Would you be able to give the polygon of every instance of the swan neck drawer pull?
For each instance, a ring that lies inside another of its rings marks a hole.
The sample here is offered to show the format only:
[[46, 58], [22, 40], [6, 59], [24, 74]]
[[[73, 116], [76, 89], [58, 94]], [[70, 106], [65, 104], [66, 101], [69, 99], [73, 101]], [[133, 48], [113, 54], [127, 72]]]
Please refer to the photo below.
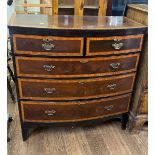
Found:
[[53, 50], [55, 47], [55, 45], [50, 42], [54, 40], [47, 39], [43, 39], [44, 44], [43, 42], [42, 47], [42, 48], [47, 51]]
[[43, 65], [44, 70], [49, 72], [50, 71], [51, 71], [56, 67], [53, 65]]
[[54, 49], [55, 45], [51, 43], [44, 43], [43, 45], [42, 43], [42, 48], [47, 51], [49, 51], [53, 49]]
[[54, 91], [57, 89], [53, 88], [44, 88], [44, 90], [47, 94], [51, 94], [55, 92]]
[[107, 85], [107, 88], [111, 89], [109, 90], [114, 90], [116, 88], [116, 84], [111, 84]]
[[118, 69], [120, 65], [120, 63], [111, 63], [110, 66], [111, 67], [114, 69]]
[[113, 110], [111, 109], [115, 106], [111, 105], [109, 106], [105, 106], [104, 109], [106, 109], [108, 111]]
[[119, 41], [122, 41], [119, 39], [114, 39], [114, 42], [116, 43], [112, 44], [112, 48], [113, 46], [115, 50], [119, 50], [123, 47], [123, 43]]
[[45, 110], [44, 113], [49, 116], [53, 116], [56, 112], [53, 108], [52, 110]]

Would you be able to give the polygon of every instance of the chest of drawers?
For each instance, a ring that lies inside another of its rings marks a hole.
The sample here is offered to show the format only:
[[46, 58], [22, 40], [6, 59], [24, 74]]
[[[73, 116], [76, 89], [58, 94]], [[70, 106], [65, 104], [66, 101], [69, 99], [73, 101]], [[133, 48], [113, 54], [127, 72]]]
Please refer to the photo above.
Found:
[[88, 122], [94, 120], [103, 120], [108, 118], [121, 116], [124, 128], [126, 121], [128, 111], [134, 86], [136, 74], [144, 36], [146, 27], [123, 17], [96, 17], [87, 16], [83, 17], [73, 16], [61, 16], [39, 15], [21, 15], [19, 14], [12, 17], [8, 27], [10, 33], [16, 80], [17, 91], [19, 110], [23, 139], [26, 140], [29, 128], [33, 126], [76, 123]]

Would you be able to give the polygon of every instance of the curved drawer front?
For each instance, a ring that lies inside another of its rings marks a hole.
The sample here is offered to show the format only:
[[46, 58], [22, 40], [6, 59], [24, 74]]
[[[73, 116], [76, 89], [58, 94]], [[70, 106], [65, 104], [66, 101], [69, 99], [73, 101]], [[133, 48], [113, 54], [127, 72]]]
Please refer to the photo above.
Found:
[[77, 59], [79, 58], [72, 59], [66, 58], [68, 59], [60, 58], [59, 59], [53, 58], [36, 58], [20, 57], [16, 57], [17, 75], [19, 76], [34, 77], [38, 77], [59, 78], [72, 77], [70, 78], [79, 77], [87, 77], [100, 76], [118, 74], [127, 72], [136, 71], [137, 66], [139, 58], [139, 54], [134, 54], [136, 55], [131, 54], [133, 55], [121, 56], [114, 56], [106, 58], [85, 58]]
[[141, 51], [143, 38], [143, 35], [132, 35], [128, 36], [115, 36], [111, 37], [97, 38], [88, 38], [87, 41], [87, 55], [100, 55], [117, 54], [123, 53], [136, 52]]
[[21, 103], [22, 117], [23, 121], [34, 122], [72, 122], [86, 120], [95, 119], [104, 117], [108, 116], [125, 112], [129, 111], [128, 110], [131, 94], [126, 94], [128, 95], [123, 95], [118, 97], [114, 97], [106, 99], [95, 100], [82, 102], [41, 102], [34, 102], [22, 101]]
[[120, 94], [124, 93], [131, 92], [133, 88], [133, 83], [135, 78], [135, 74], [129, 74], [127, 75], [115, 76], [107, 78], [97, 78], [78, 80], [46, 80], [26, 79], [18, 79], [20, 99], [24, 99], [45, 100], [69, 100], [80, 99], [95, 98], [109, 96]]
[[83, 38], [79, 38], [63, 37], [59, 37], [43, 36], [25, 35], [19, 35], [17, 34], [13, 36], [14, 42], [14, 48], [15, 54], [24, 54], [39, 55], [43, 55], [60, 56], [82, 56], [83, 54]]

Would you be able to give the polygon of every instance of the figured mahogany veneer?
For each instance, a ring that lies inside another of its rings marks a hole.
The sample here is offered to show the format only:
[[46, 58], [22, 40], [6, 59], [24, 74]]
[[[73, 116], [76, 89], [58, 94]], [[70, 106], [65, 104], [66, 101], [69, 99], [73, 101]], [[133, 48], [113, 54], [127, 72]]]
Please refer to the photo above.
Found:
[[16, 54], [24, 54], [39, 55], [64, 56], [79, 56], [83, 55], [83, 38], [61, 37], [42, 36], [28, 35], [23, 35], [17, 34], [13, 36], [14, 42], [14, 49]]
[[118, 97], [114, 97], [106, 99], [102, 99], [89, 101], [85, 101], [65, 102], [43, 102], [37, 101], [39, 102], [26, 101], [22, 101], [21, 103], [22, 115], [22, 119], [25, 123], [25, 121], [30, 122], [70, 122], [87, 120], [101, 118], [108, 116], [125, 112], [127, 112], [129, 106], [131, 94], [126, 94], [128, 95], [123, 95]]
[[17, 75], [17, 76], [30, 77], [37, 77], [58, 78], [63, 78], [68, 77], [66, 78], [85, 77], [103, 76], [106, 75], [114, 75], [122, 73], [136, 71], [138, 62], [139, 60], [139, 54], [134, 54], [136, 55], [131, 54], [133, 55], [119, 56], [114, 56], [106, 58], [102, 57], [103, 58], [74, 58], [76, 59], [70, 58], [58, 58], [60, 59], [52, 58], [42, 58], [16, 57]]
[[117, 76], [110, 77], [106, 78], [98, 78], [86, 79], [78, 80], [80, 79], [74, 80], [46, 80], [22, 79], [18, 79], [19, 86], [19, 90], [20, 98], [23, 99], [44, 100], [66, 100], [83, 99], [94, 98], [103, 97], [121, 94], [131, 92], [133, 88], [134, 78], [135, 80], [135, 74], [132, 73], [132, 74]]
[[140, 24], [121, 16], [117, 17], [109, 16], [76, 16], [60, 15], [56, 16], [44, 15], [23, 15], [19, 14], [12, 17], [9, 24], [9, 28], [14, 64], [15, 74], [18, 97], [19, 112], [20, 116], [22, 130], [23, 140], [26, 140], [29, 128], [33, 126], [50, 125], [57, 125], [64, 122], [71, 125], [75, 124], [77, 122], [86, 124], [88, 122], [82, 122], [90, 120], [89, 123], [94, 122], [93, 120], [105, 120], [116, 117], [120, 117], [122, 120], [122, 129], [126, 129], [127, 115], [133, 90], [137, 68], [141, 54], [142, 43], [146, 28], [144, 25]]
[[87, 55], [100, 55], [115, 54], [126, 53], [130, 52], [134, 52], [141, 51], [143, 38], [143, 35], [131, 35], [129, 36], [114, 36], [110, 37], [96, 38], [88, 38], [87, 41]]

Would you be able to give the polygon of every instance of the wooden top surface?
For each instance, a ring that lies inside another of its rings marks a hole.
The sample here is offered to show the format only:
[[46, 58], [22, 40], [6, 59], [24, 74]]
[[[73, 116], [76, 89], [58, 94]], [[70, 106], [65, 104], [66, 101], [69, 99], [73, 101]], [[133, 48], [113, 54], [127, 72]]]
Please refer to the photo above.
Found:
[[139, 10], [144, 12], [148, 12], [148, 5], [146, 4], [129, 4], [128, 7]]
[[106, 16], [108, 17], [102, 16], [82, 16], [62, 15], [55, 16], [49, 15], [45, 15], [23, 14], [14, 14], [11, 18], [9, 23], [8, 26], [19, 27], [26, 27], [39, 28], [58, 29], [76, 29], [87, 30], [91, 29], [95, 30], [100, 29], [120, 29], [139, 28], [143, 28], [147, 26], [145, 26], [132, 20], [122, 16]]

